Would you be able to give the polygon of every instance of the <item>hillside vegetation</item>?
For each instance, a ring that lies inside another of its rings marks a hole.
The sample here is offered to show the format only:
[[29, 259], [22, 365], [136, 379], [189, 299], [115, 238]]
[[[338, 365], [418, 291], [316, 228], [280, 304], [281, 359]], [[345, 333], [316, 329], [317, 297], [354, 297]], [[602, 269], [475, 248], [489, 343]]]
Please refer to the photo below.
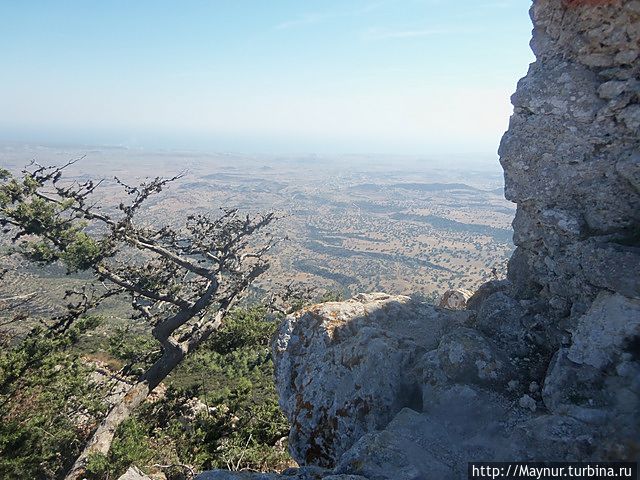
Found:
[[[279, 470], [291, 464], [286, 448], [287, 423], [278, 407], [273, 381], [273, 367], [268, 344], [276, 325], [262, 307], [236, 309], [224, 327], [179, 367], [137, 413], [119, 429], [108, 457], [92, 456], [88, 470], [90, 479], [114, 479], [133, 463], [148, 472], [163, 472], [170, 479], [189, 478], [192, 472], [213, 468]], [[42, 479], [61, 478], [74, 460], [98, 419], [107, 409], [109, 389], [115, 386], [95, 374], [96, 363], [88, 361], [87, 350], [105, 347], [93, 343], [97, 337], [91, 335], [100, 324], [100, 318], [91, 317], [82, 320], [63, 337], [47, 338], [42, 331], [34, 332], [19, 345], [9, 348], [5, 338], [0, 359], [0, 467], [0, 478], [19, 478]], [[113, 366], [129, 365], [132, 373], [153, 356], [153, 344], [143, 336], [116, 329], [108, 340], [106, 360]], [[137, 359], [152, 354], [131, 365], [133, 351]]]

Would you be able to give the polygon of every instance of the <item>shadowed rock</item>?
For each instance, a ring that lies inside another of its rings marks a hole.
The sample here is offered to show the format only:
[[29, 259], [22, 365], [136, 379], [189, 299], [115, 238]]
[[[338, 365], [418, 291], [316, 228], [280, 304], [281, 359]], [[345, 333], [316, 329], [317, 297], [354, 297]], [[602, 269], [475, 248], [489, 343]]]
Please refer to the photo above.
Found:
[[330, 466], [363, 434], [382, 428], [404, 407], [421, 408], [422, 397], [419, 377], [415, 370], [416, 360], [427, 351], [436, 347], [445, 332], [468, 321], [470, 316], [469, 312], [450, 312], [401, 296], [378, 294], [359, 295], [345, 302], [334, 302], [312, 306], [286, 318], [278, 331], [274, 349], [274, 358], [280, 405], [292, 424], [289, 446], [295, 460], [302, 463]]

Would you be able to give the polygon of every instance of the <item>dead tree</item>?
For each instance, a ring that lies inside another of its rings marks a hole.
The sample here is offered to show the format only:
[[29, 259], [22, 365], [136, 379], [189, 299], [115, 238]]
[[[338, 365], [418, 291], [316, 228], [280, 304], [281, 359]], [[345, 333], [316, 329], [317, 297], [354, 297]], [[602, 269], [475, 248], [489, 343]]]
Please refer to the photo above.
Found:
[[273, 213], [255, 217], [240, 215], [237, 210], [224, 210], [221, 216], [190, 215], [180, 228], [147, 225], [139, 220], [141, 209], [147, 200], [181, 175], [167, 179], [157, 178], [137, 186], [130, 186], [117, 179], [128, 199], [111, 209], [95, 200], [95, 191], [101, 182], [63, 182], [63, 172], [74, 160], [62, 166], [45, 167], [34, 163], [22, 172], [21, 179], [0, 168], [0, 223], [28, 257], [41, 262], [63, 262], [70, 271], [92, 271], [95, 278], [93, 285], [67, 294], [77, 300], [69, 303], [69, 313], [58, 318], [49, 326], [51, 334], [69, 328], [73, 321], [106, 298], [127, 294], [138, 318], [145, 321], [161, 347], [161, 355], [137, 380], [119, 403], [113, 406], [94, 432], [66, 478], [72, 480], [82, 478], [88, 457], [94, 453], [107, 454], [117, 429], [147, 397], [181, 362], [221, 326], [226, 315], [247, 291], [252, 282], [269, 268], [265, 254], [276, 244], [267, 227], [276, 218]]

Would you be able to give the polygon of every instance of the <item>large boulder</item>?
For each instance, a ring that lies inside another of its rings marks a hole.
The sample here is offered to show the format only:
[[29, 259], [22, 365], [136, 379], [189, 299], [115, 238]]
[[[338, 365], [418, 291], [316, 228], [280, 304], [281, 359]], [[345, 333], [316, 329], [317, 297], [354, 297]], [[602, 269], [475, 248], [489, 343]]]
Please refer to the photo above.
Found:
[[366, 478], [358, 475], [342, 474], [336, 474], [329, 470], [318, 467], [310, 466], [295, 468], [289, 468], [281, 473], [271, 473], [240, 471], [216, 470], [201, 473], [193, 479], [195, 480], [369, 480]]
[[143, 473], [142, 471], [135, 466], [131, 466], [125, 473], [118, 478], [118, 480], [151, 480], [151, 478]]
[[335, 474], [329, 470], [314, 466], [310, 467], [289, 468], [280, 474], [276, 473], [269, 473], [241, 471], [216, 470], [205, 472], [195, 477], [195, 480], [367, 480], [365, 477], [346, 474], [347, 475]]
[[463, 289], [453, 289], [451, 290], [447, 290], [442, 296], [439, 302], [439, 307], [454, 310], [463, 310], [467, 308], [467, 301], [472, 297], [472, 293], [467, 290]]
[[442, 310], [406, 297], [381, 294], [359, 295], [348, 301], [314, 305], [284, 319], [274, 343], [276, 381], [282, 407], [291, 422], [290, 451], [300, 464], [334, 468], [336, 473], [382, 478], [399, 465], [398, 478], [412, 478], [430, 465], [447, 478], [462, 478], [464, 471], [451, 466], [464, 459], [589, 459], [594, 453], [596, 445], [609, 445], [606, 449], [632, 455], [630, 448], [638, 439], [640, 372], [636, 346], [640, 333], [640, 302], [615, 294], [601, 295], [578, 323], [571, 340], [554, 355], [545, 376], [551, 350], [537, 345], [542, 339], [526, 334], [537, 327], [531, 308], [499, 291], [487, 297], [478, 312]]
[[[473, 459], [496, 459], [506, 458], [514, 453], [513, 445], [508, 436], [507, 425], [512, 421], [509, 412], [510, 403], [501, 396], [472, 387], [458, 385], [441, 390], [437, 396], [431, 396], [431, 402], [423, 412], [417, 412], [407, 409], [402, 410], [382, 432], [375, 432], [362, 438], [342, 457], [336, 471], [347, 473], [359, 473], [372, 479], [393, 478], [403, 479], [422, 478], [466, 478], [466, 464]], [[396, 477], [392, 476], [394, 468], [400, 474]], [[396, 455], [383, 454], [386, 449]]]
[[289, 442], [291, 454], [299, 463], [331, 466], [359, 438], [366, 433], [383, 428], [404, 407], [422, 409], [422, 392], [420, 375], [416, 370], [416, 364], [423, 354], [437, 347], [442, 336], [448, 331], [469, 321], [470, 313], [442, 310], [406, 297], [381, 294], [360, 295], [344, 302], [333, 302], [312, 306], [287, 317], [279, 329], [273, 350], [280, 405], [292, 424]]
[[512, 372], [507, 357], [497, 348], [495, 344], [476, 330], [462, 327], [445, 334], [442, 338], [436, 350], [426, 353], [423, 371], [427, 378], [435, 372], [438, 376], [444, 375], [448, 381], [455, 383], [499, 386], [506, 385]]
[[[290, 451], [298, 463], [332, 467], [338, 463], [336, 472], [383, 478], [384, 474], [375, 469], [393, 465], [387, 457], [397, 457], [397, 462], [407, 462], [395, 453], [408, 449], [414, 440], [424, 446], [438, 438], [440, 447], [422, 453], [418, 464], [407, 463], [406, 478], [434, 463], [437, 455], [443, 465], [452, 463], [451, 458], [466, 458], [473, 452], [483, 451], [492, 458], [514, 442], [507, 427], [532, 418], [537, 405], [533, 397], [523, 404], [521, 392], [514, 391], [513, 384], [528, 386], [526, 370], [521, 372], [511, 359], [506, 340], [497, 335], [498, 342], [472, 327], [477, 321], [475, 312], [444, 310], [406, 297], [373, 294], [357, 296], [350, 300], [312, 306], [286, 318], [278, 331], [274, 346], [276, 381], [282, 407], [291, 422]], [[420, 439], [409, 440], [398, 437], [398, 426], [410, 423], [407, 412], [416, 412], [420, 419], [411, 429]], [[366, 465], [374, 470], [348, 469], [346, 465]], [[508, 300], [490, 303], [498, 312]], [[487, 316], [503, 317], [482, 307]], [[388, 451], [384, 455], [378, 451], [382, 444]], [[471, 443], [461, 441], [470, 435]], [[378, 466], [369, 463], [375, 458]]]

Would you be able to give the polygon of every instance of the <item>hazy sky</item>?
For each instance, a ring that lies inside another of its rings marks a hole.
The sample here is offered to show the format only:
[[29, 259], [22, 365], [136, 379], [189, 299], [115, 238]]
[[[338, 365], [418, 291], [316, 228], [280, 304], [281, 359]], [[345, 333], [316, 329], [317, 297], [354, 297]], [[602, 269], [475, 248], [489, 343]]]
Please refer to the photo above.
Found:
[[166, 148], [171, 147], [262, 153], [386, 153], [417, 154], [467, 152], [493, 154], [510, 116], [509, 96], [533, 59], [528, 44], [531, 28], [527, 0], [91, 0], [0, 0], [0, 140], [40, 142], [109, 144]]

